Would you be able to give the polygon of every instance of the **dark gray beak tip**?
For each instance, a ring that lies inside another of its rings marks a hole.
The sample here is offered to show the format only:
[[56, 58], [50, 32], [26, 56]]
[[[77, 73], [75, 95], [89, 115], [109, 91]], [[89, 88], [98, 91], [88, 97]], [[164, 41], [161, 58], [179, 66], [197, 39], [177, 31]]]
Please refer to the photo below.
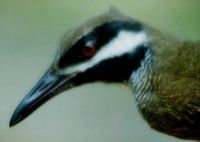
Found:
[[11, 119], [9, 125], [10, 128], [14, 126], [17, 122], [15, 122], [15, 121]]
[[10, 128], [16, 125], [19, 121], [18, 122], [15, 116], [14, 114], [10, 120], [9, 126]]
[[13, 127], [14, 126], [20, 122], [27, 116], [28, 116], [28, 113], [27, 112], [23, 112], [24, 109], [25, 111], [25, 106], [21, 104], [19, 104], [19, 105], [14, 112], [10, 120], [9, 127]]
[[21, 102], [17, 107], [12, 116], [10, 120], [9, 126], [12, 127], [17, 124], [28, 116], [33, 112], [39, 107], [47, 101], [58, 94], [65, 90], [67, 87], [68, 85], [68, 89], [69, 89], [71, 85], [71, 81], [70, 81], [75, 75], [76, 74], [72, 74], [68, 76], [64, 75], [66, 76], [56, 74], [52, 69], [49, 69], [44, 75], [41, 79], [35, 86], [27, 95]]
[[22, 119], [21, 115], [18, 115], [20, 114], [16, 111], [15, 111], [10, 120], [9, 127], [13, 127], [14, 126], [22, 120], [21, 117]]

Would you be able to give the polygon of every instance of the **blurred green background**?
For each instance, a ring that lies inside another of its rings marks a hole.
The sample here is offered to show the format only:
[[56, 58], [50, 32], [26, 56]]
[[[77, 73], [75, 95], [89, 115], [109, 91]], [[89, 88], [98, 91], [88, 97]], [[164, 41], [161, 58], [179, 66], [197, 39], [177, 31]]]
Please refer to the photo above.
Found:
[[182, 39], [195, 40], [200, 40], [200, 0], [104, 0], [100, 1], [92, 0], [6, 0], [0, 0], [0, 95], [0, 142], [46, 142], [121, 142], [152, 142], [156, 141], [163, 142], [177, 142], [182, 141], [175, 138], [161, 134], [150, 129], [137, 111], [133, 96], [131, 92], [127, 87], [118, 85], [90, 84], [63, 93], [51, 100], [22, 122], [13, 128], [9, 128], [9, 120], [15, 108], [19, 102], [31, 88], [46, 70], [53, 58], [61, 37], [67, 29], [76, 25], [89, 18], [102, 13], [108, 10], [110, 6], [114, 6], [120, 9], [124, 13], [156, 28], [174, 35]]

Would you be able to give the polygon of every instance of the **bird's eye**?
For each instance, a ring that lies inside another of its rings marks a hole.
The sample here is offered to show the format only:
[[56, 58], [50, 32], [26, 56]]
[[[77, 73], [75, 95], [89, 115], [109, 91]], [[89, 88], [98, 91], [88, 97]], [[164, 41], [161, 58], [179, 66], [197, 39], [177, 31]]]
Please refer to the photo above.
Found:
[[94, 45], [90, 43], [88, 44], [86, 44], [82, 49], [83, 54], [86, 56], [91, 56], [95, 53], [96, 49], [95, 45]]

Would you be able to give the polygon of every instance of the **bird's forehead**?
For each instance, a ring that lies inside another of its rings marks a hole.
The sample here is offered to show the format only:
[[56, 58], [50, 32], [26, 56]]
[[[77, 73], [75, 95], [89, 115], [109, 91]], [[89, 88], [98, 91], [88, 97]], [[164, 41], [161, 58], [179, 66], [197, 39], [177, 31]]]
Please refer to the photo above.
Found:
[[117, 20], [124, 21], [130, 20], [130, 19], [119, 12], [117, 11], [112, 11], [112, 10], [107, 13], [101, 15], [88, 20], [76, 27], [67, 31], [63, 37], [59, 48], [58, 49], [57, 55], [60, 55], [58, 56], [56, 57], [55, 61], [59, 60], [59, 57], [61, 56], [68, 50], [82, 37], [86, 35], [94, 29], [99, 26], [105, 23], [109, 23], [109, 22]]

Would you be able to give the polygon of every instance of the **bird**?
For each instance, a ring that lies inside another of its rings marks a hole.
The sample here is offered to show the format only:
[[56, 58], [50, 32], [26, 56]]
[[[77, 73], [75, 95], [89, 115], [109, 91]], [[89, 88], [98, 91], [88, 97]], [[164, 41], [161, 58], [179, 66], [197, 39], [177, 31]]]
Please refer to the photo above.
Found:
[[181, 139], [196, 140], [200, 140], [200, 41], [195, 41], [183, 40], [169, 34], [161, 31], [126, 15], [117, 9], [111, 9], [100, 15], [87, 20], [73, 28], [69, 29], [63, 37], [55, 56], [52, 62], [46, 72], [19, 104], [11, 117], [9, 126], [12, 127], [23, 120], [43, 104], [57, 95], [72, 88], [89, 83], [99, 82], [108, 83], [119, 83], [127, 85], [131, 89], [138, 109], [143, 119], [147, 121], [148, 125], [153, 129], [159, 132]]

